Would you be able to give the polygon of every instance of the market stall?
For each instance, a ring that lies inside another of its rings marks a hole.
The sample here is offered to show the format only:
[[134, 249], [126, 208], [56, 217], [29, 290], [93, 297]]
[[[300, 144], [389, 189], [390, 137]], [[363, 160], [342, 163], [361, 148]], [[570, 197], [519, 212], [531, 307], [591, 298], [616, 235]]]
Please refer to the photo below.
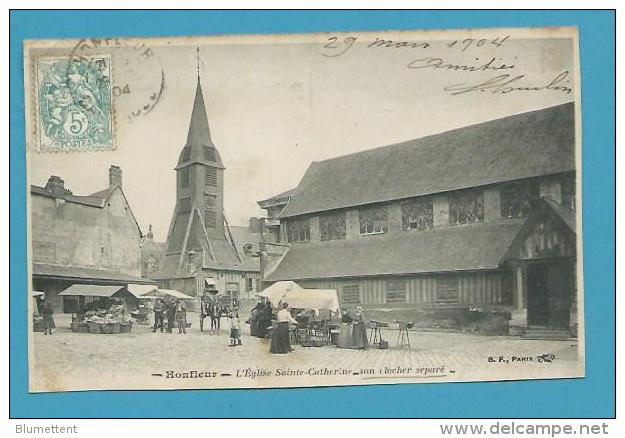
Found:
[[110, 334], [130, 332], [132, 328], [132, 323], [129, 319], [127, 302], [137, 299], [123, 286], [118, 286], [83, 284], [74, 284], [59, 294], [59, 296], [67, 297], [74, 300], [72, 306], [72, 331], [99, 334]]
[[256, 295], [270, 301], [274, 309], [278, 309], [282, 302], [288, 302], [289, 306], [293, 311], [298, 322], [298, 328], [293, 330], [293, 341], [298, 342], [305, 346], [317, 346], [324, 345], [330, 342], [332, 326], [332, 319], [339, 316], [340, 308], [337, 292], [332, 289], [305, 289], [292, 281], [281, 281], [275, 283]]

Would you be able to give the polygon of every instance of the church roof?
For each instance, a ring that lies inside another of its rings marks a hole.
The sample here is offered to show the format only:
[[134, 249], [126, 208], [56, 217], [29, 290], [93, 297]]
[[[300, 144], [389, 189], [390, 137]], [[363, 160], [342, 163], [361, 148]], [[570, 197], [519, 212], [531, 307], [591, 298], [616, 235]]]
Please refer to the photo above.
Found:
[[214, 167], [224, 168], [220, 155], [213, 142], [211, 136], [201, 84], [199, 76], [198, 77], [196, 90], [186, 143], [180, 154], [177, 169], [196, 163], [210, 165]]
[[560, 105], [510, 116], [425, 137], [313, 163], [309, 167], [295, 192], [291, 192], [290, 200], [279, 217], [284, 218], [311, 213], [401, 199], [525, 178], [575, 170], [575, 138], [574, 103]]
[[502, 258], [523, 225], [522, 220], [500, 220], [495, 223], [480, 223], [418, 231], [413, 230], [400, 232], [386, 236], [369, 236], [357, 239], [307, 243], [293, 245], [281, 263], [271, 272], [267, 274], [267, 281], [371, 276], [376, 275], [397, 275], [460, 271], [493, 270], [499, 268]]

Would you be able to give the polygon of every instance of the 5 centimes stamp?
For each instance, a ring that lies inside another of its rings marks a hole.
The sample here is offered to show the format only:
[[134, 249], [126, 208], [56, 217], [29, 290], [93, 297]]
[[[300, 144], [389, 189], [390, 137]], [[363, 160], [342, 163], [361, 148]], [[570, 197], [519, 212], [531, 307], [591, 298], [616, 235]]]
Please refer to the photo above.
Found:
[[114, 149], [113, 133], [111, 63], [110, 56], [97, 55], [99, 56], [73, 58], [60, 56], [40, 58], [36, 59], [36, 88], [38, 147], [39, 151], [85, 151]]

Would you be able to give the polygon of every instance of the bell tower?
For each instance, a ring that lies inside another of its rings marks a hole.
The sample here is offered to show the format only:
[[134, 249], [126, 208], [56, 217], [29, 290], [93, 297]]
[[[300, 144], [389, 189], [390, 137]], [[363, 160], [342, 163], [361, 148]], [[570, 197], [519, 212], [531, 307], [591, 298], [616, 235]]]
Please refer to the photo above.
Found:
[[176, 167], [176, 201], [168, 233], [165, 252], [159, 264], [159, 270], [150, 278], [163, 280], [165, 287], [177, 289], [192, 295], [200, 294], [204, 289], [204, 281], [219, 281], [219, 289], [223, 291], [227, 288], [222, 271], [229, 271], [231, 285], [233, 274], [243, 285], [244, 279], [243, 273], [257, 272], [258, 268], [243, 257], [239, 251], [228, 226], [224, 211], [224, 167], [220, 154], [212, 140], [209, 126], [199, 70], [199, 47], [197, 53], [198, 72], [195, 93], [186, 141], [180, 152]]
[[185, 271], [185, 266], [196, 265], [202, 266], [240, 263], [241, 259], [230, 234], [224, 214], [223, 183], [224, 166], [221, 157], [212, 140], [207, 115], [199, 71], [199, 53], [197, 82], [187, 137], [186, 141], [180, 153], [176, 168], [176, 203], [169, 230], [166, 247], [166, 260], [171, 269], [172, 260], [176, 260], [174, 270], [178, 272]]
[[186, 143], [180, 153], [178, 163], [175, 169], [177, 174], [176, 203], [176, 214], [183, 215], [188, 212], [193, 211], [199, 212], [200, 220], [210, 238], [224, 238], [223, 191], [223, 176], [224, 168], [220, 155], [211, 138], [200, 79], [198, 76], [195, 96]]

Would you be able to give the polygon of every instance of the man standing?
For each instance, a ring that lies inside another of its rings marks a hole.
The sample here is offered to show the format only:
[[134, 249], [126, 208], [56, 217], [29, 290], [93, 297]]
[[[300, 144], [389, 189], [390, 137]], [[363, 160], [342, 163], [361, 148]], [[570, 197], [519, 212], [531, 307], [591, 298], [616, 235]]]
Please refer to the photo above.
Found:
[[178, 328], [178, 332], [179, 334], [183, 333], [186, 334], [186, 327], [187, 323], [186, 320], [186, 305], [182, 299], [177, 299], [175, 305], [175, 310], [176, 320]]
[[167, 321], [167, 332], [171, 334], [175, 323], [176, 315], [176, 306], [174, 302], [173, 301], [169, 301], [166, 305], [166, 310], [165, 310]]
[[154, 308], [154, 323], [153, 332], [157, 332], [155, 331], [159, 328], [162, 333], [163, 332], [164, 316], [164, 304], [162, 298], [158, 298], [155, 303]]

